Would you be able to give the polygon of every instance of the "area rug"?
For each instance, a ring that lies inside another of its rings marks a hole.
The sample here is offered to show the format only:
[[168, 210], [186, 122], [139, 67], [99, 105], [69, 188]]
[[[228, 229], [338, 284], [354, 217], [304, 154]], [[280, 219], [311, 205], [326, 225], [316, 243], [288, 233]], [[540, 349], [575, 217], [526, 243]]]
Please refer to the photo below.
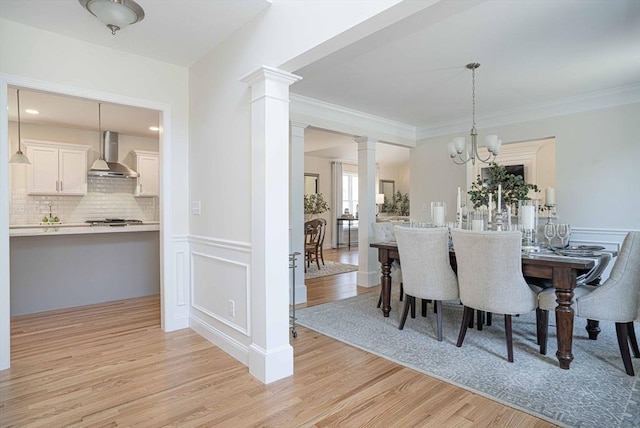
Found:
[[309, 279], [333, 275], [350, 272], [358, 270], [358, 266], [349, 264], [345, 264], [337, 262], [329, 261], [325, 261], [324, 266], [321, 261], [319, 270], [314, 262], [307, 269], [305, 275], [305, 279]]
[[348, 299], [301, 309], [296, 314], [298, 324], [382, 357], [562, 426], [575, 427], [640, 428], [640, 359], [633, 358], [635, 377], [626, 375], [619, 352], [613, 323], [601, 322], [601, 332], [597, 341], [589, 340], [584, 328], [585, 320], [576, 317], [573, 346], [574, 360], [569, 371], [560, 369], [555, 354], [556, 347], [555, 318], [550, 313], [550, 322], [548, 352], [546, 356], [539, 354], [536, 339], [535, 313], [525, 314], [513, 318], [514, 363], [507, 363], [503, 316], [493, 315], [493, 325], [480, 330], [469, 329], [462, 347], [458, 349], [455, 345], [462, 315], [462, 306], [455, 301], [443, 304], [444, 339], [441, 343], [436, 340], [436, 322], [431, 304], [427, 318], [421, 317], [418, 309], [416, 318], [407, 320], [404, 330], [398, 330], [402, 302], [397, 302], [398, 294], [394, 289], [391, 316], [385, 319], [376, 307], [378, 293], [372, 292]]

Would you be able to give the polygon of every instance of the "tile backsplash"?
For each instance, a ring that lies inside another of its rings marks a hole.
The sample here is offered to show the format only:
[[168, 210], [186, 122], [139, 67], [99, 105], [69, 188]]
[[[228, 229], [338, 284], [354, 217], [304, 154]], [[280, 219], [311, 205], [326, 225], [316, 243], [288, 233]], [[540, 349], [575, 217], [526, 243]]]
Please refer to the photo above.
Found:
[[159, 197], [133, 197], [136, 184], [135, 179], [117, 178], [87, 177], [87, 194], [80, 196], [43, 195], [43, 196], [28, 195], [25, 189], [13, 190], [11, 194], [10, 209], [10, 225], [38, 224], [41, 218], [49, 214], [50, 206], [53, 216], [58, 216], [63, 223], [81, 223], [87, 220], [110, 218], [138, 219], [145, 221], [159, 221]]

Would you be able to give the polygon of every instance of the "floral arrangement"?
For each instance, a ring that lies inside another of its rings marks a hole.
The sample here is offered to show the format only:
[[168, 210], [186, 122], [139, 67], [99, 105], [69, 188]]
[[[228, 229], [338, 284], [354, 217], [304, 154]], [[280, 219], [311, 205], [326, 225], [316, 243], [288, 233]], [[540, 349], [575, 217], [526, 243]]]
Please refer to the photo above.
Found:
[[324, 199], [322, 193], [314, 194], [304, 195], [304, 214], [320, 214], [330, 210], [329, 205]]
[[381, 212], [385, 212], [399, 216], [408, 216], [410, 212], [410, 202], [408, 194], [403, 194], [399, 191], [392, 195], [392, 200], [390, 201], [385, 196], [385, 201], [381, 208]]
[[[489, 176], [487, 179], [482, 179], [479, 174], [476, 181], [472, 184], [471, 188], [468, 192], [470, 199], [476, 209], [482, 206], [488, 206], [488, 193], [496, 194], [499, 183], [502, 187], [501, 196], [503, 205], [515, 205], [518, 200], [529, 200], [528, 194], [530, 190], [540, 192], [536, 184], [526, 183], [521, 176], [508, 173], [505, 166], [492, 162], [488, 168]], [[494, 204], [497, 199], [494, 197]]]

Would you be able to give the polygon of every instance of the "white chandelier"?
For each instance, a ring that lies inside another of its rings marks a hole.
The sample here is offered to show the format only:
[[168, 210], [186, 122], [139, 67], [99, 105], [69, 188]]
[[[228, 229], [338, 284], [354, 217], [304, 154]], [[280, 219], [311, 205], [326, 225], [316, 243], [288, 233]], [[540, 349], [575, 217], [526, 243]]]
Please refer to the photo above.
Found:
[[477, 135], [475, 119], [475, 70], [480, 67], [480, 63], [474, 63], [466, 64], [466, 68], [472, 70], [472, 126], [470, 134], [471, 138], [471, 146], [469, 150], [466, 149], [465, 137], [456, 137], [448, 145], [449, 154], [455, 164], [462, 165], [470, 162], [475, 165], [476, 159], [484, 163], [489, 163], [493, 162], [498, 154], [502, 144], [497, 135], [486, 135], [485, 142], [489, 155], [485, 159], [481, 158], [478, 152]]

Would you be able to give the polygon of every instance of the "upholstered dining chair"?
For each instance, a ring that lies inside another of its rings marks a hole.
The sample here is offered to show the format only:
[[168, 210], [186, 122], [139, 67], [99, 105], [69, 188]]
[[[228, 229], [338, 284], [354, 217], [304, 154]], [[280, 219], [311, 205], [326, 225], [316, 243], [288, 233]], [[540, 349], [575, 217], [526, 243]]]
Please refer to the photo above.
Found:
[[[640, 232], [628, 232], [624, 239], [617, 258], [614, 263], [609, 277], [600, 286], [593, 286], [585, 285], [574, 289], [574, 308], [578, 317], [601, 321], [611, 321], [615, 322], [618, 343], [626, 373], [631, 376], [635, 375], [631, 359], [630, 346], [635, 358], [640, 358], [640, 354], [633, 324], [634, 320], [640, 322]], [[551, 290], [545, 290], [539, 294], [539, 307], [545, 314], [546, 324], [541, 327], [543, 335], [541, 339], [541, 353], [543, 341], [546, 347], [548, 324], [548, 311], [555, 309], [555, 293]]]
[[[396, 242], [394, 227], [394, 223], [390, 222], [376, 222], [371, 224], [373, 234], [373, 238], [372, 242]], [[391, 267], [391, 272], [392, 280], [398, 283], [400, 289], [399, 300], [403, 302], [404, 291], [403, 287], [402, 272], [399, 261], [394, 261]], [[382, 295], [382, 290], [378, 300], [377, 308], [381, 307]]]
[[[544, 292], [539, 293], [538, 298], [537, 320], [538, 330], [538, 340], [541, 354], [546, 355], [548, 338], [549, 311], [554, 311], [557, 305], [555, 291], [550, 280], [534, 281], [534, 285], [539, 285], [546, 289]], [[594, 267], [589, 271], [581, 275], [576, 278], [576, 286], [574, 289], [574, 298], [580, 296], [589, 291], [589, 288], [581, 288], [585, 285], [597, 285], [602, 274], [612, 259], [611, 253], [604, 252], [598, 259]]]
[[433, 300], [436, 308], [437, 324], [437, 340], [442, 342], [442, 301], [457, 299], [459, 295], [457, 278], [451, 267], [449, 256], [448, 237], [448, 228], [412, 228], [396, 226], [395, 234], [403, 270], [403, 283], [406, 296], [402, 317], [398, 329], [403, 330], [410, 309], [413, 317], [415, 317], [416, 298]]
[[528, 284], [523, 277], [521, 263], [521, 246], [522, 236], [520, 232], [480, 232], [452, 228], [451, 233], [456, 256], [458, 281], [461, 301], [464, 306], [464, 314], [456, 346], [461, 348], [474, 310], [504, 314], [508, 361], [513, 363], [512, 316], [533, 311], [537, 306], [539, 288]]

